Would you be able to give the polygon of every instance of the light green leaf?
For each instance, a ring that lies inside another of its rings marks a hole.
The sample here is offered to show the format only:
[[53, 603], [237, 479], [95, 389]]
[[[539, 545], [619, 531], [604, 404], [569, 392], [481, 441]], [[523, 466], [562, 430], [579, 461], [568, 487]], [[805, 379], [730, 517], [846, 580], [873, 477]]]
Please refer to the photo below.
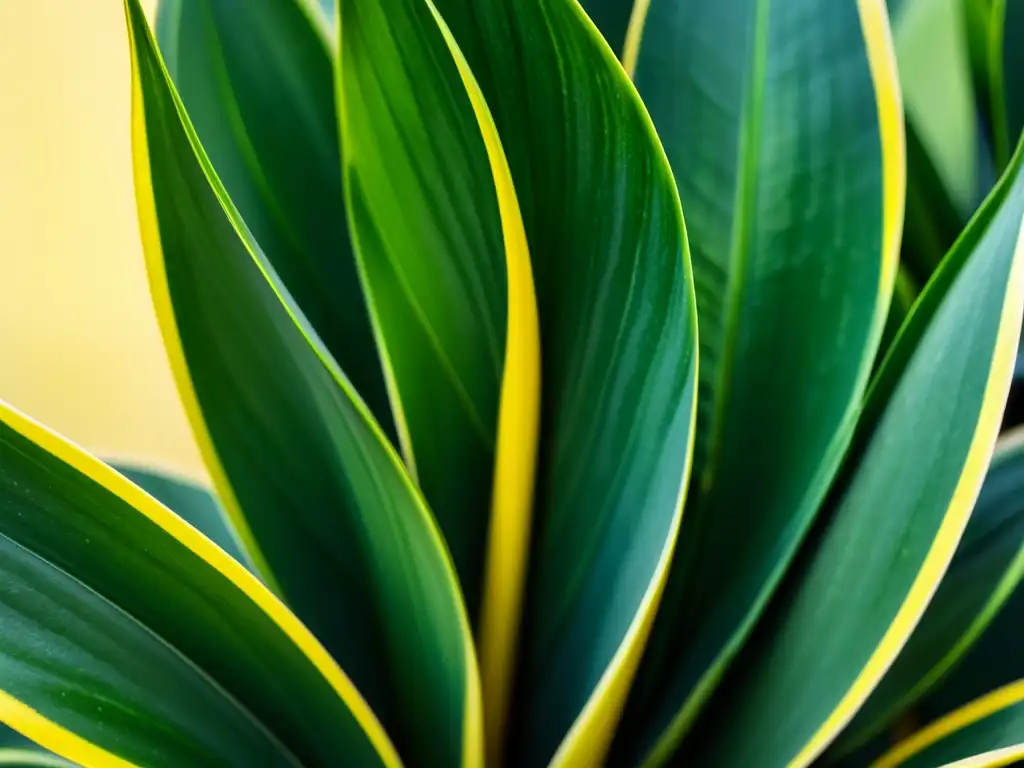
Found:
[[849, 441], [883, 331], [896, 277], [905, 188], [904, 143], [899, 92], [885, 9], [880, 0], [692, 1], [653, 0], [635, 17], [624, 58], [664, 143], [678, 183], [692, 247], [700, 332], [701, 370], [694, 480], [666, 593], [618, 741], [621, 758], [664, 760], [679, 743], [752, 630], [796, 552], [836, 474]]
[[[537, 287], [543, 372], [541, 437], [534, 528], [514, 708], [505, 740], [508, 765], [600, 763], [638, 662], [661, 591], [678, 526], [693, 427], [696, 322], [687, 249], [678, 201], [667, 164], [643, 107], [609, 49], [574, 0], [538, 0], [527, 2], [441, 0], [435, 3], [475, 73], [499, 131], [523, 213]], [[502, 706], [500, 696], [488, 691], [488, 713]]]
[[970, 57], [961, 5], [965, 0], [906, 0], [893, 30], [900, 77], [908, 122], [912, 123], [951, 200], [962, 217], [968, 217], [987, 193], [990, 184], [983, 184], [988, 149], [983, 150], [987, 139], [978, 123], [975, 88], [972, 84]]
[[209, 159], [246, 224], [287, 289], [387, 433], [394, 435], [382, 370], [358, 276], [345, 213], [333, 82], [332, 43], [327, 21], [313, 0], [167, 0], [158, 5], [157, 32], [161, 52]]
[[992, 692], [924, 728], [896, 746], [873, 764], [870, 768], [932, 768], [939, 765], [948, 768], [993, 768], [1015, 764], [1024, 757], [1024, 678]]
[[109, 467], [0, 402], [0, 700], [0, 719], [54, 753], [87, 766], [224, 764], [238, 766], [345, 762], [362, 766], [398, 766], [398, 760], [377, 721], [337, 665], [304, 626], [246, 570], [198, 532]]
[[931, 689], [964, 656], [1014, 592], [1024, 575], [1024, 428], [1000, 438], [978, 501], [946, 575], [904, 649], [830, 752], [837, 757], [848, 753], [878, 734]]
[[325, 644], [379, 716], [401, 752], [440, 766], [472, 763], [482, 747], [477, 671], [468, 623], [454, 571], [433, 518], [373, 418], [281, 284], [211, 170], [159, 58], [136, 0], [127, 0], [135, 64], [134, 139], [137, 196], [151, 288], [177, 383], [210, 467], [220, 497], [261, 572]]
[[[892, 392], [839, 494], [794, 572], [739, 663], [737, 675], [708, 712], [707, 726], [696, 729], [690, 751], [695, 766], [808, 765], [834, 738], [859, 709], [903, 647], [948, 566], [981, 486], [1006, 401], [1024, 308], [1024, 175], [1020, 171], [1023, 144], [1009, 173], [985, 206], [996, 210], [978, 217], [957, 246], [972, 240], [970, 251], [917, 340], [906, 333], [932, 288], [927, 286], [887, 361], [900, 357], [900, 346], [912, 347]], [[961, 259], [956, 247], [947, 260]]]
[[[346, 162], [346, 189], [360, 267], [388, 372], [404, 455], [437, 518], [453, 556], [472, 617], [480, 607], [497, 441], [499, 397], [504, 377], [507, 390], [525, 386], [519, 372], [506, 366], [506, 347], [520, 330], [508, 324], [511, 282], [506, 279], [506, 261], [519, 260], [529, 271], [529, 260], [515, 196], [509, 183], [511, 225], [517, 232], [516, 253], [507, 248], [497, 189], [485, 143], [463, 76], [425, 0], [384, 0], [372, 3], [342, 0], [338, 81]], [[535, 369], [538, 357], [535, 301], [531, 285], [526, 301], [533, 310], [532, 342]], [[533, 470], [536, 440], [516, 447]], [[520, 416], [536, 423], [538, 406], [534, 381], [531, 413]]]
[[231, 524], [220, 505], [210, 491], [192, 482], [155, 469], [115, 462], [112, 467], [151, 495], [205, 535], [235, 559], [252, 570], [248, 557], [243, 553]]

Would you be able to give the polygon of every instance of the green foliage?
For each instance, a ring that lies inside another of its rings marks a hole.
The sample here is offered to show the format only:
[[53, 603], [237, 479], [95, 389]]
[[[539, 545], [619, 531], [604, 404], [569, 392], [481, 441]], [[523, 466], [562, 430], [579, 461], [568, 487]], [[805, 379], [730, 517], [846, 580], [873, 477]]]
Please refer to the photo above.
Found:
[[[889, 17], [881, 0], [516, 0], [163, 0], [153, 31], [136, 0], [124, 0], [132, 54], [132, 131], [138, 208], [151, 291], [175, 379], [213, 483], [207, 490], [149, 468], [108, 466], [0, 401], [0, 723], [0, 765], [34, 765], [659, 766], [997, 766], [1024, 756], [1024, 461], [1018, 345], [1024, 308], [1024, 128], [1024, 5], [1018, 0], [902, 0]], [[936, 53], [913, 43], [932, 35], [959, 88], [940, 110], [928, 74]], [[935, 114], [955, 116], [960, 134], [944, 133]]]

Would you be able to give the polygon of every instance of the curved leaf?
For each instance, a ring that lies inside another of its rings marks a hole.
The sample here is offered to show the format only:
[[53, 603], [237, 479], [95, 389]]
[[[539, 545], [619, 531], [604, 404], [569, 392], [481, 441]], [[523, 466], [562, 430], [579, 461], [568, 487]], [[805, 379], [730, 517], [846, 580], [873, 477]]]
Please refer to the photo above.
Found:
[[[855, 469], [764, 623], [760, 627], [727, 690], [709, 711], [708, 727], [695, 730], [695, 765], [808, 765], [831, 742], [861, 706], [905, 644], [949, 564], [979, 492], [1005, 404], [1024, 311], [1024, 173], [1005, 178], [1006, 196], [988, 200], [995, 209], [913, 348]], [[909, 343], [906, 325], [889, 357], [898, 357], [900, 345]], [[782, 700], [786, 709], [771, 708]]]
[[252, 570], [247, 557], [242, 551], [229, 521], [213, 495], [206, 489], [188, 480], [149, 468], [114, 462], [110, 466], [147, 492], [209, 538], [235, 559]]
[[333, 83], [331, 42], [326, 20], [311, 0], [172, 0], [158, 5], [157, 33], [162, 54], [209, 159], [246, 224], [287, 289], [385, 430], [394, 434], [381, 365], [357, 271], [345, 213]]
[[215, 763], [227, 765], [287, 765], [344, 760], [360, 765], [398, 765], [397, 756], [370, 710], [325, 650], [297, 619], [244, 568], [190, 526], [110, 468], [0, 402], [0, 624], [0, 719], [46, 748], [84, 765], [173, 765]]
[[0, 721], [0, 766], [8, 766], [12, 768], [31, 768], [37, 766], [43, 768], [74, 768], [73, 764], [46, 750], [5, 726]]
[[873, 764], [870, 768], [930, 768], [941, 765], [950, 768], [993, 768], [1014, 764], [1024, 757], [1024, 678], [990, 693], [924, 728], [896, 746]]
[[[496, 451], [500, 391], [517, 392], [532, 404], [518, 417], [528, 426], [538, 420], [536, 312], [523, 227], [507, 169], [503, 186], [492, 174], [490, 155], [505, 163], [500, 145], [486, 145], [465, 79], [427, 2], [415, 0], [364, 3], [345, 0], [340, 5], [340, 51], [338, 85], [346, 160], [346, 189], [360, 267], [386, 363], [406, 461], [434, 510], [453, 556], [472, 616], [479, 606]], [[532, 386], [504, 356], [507, 349], [524, 337], [531, 350]], [[536, 437], [510, 447], [522, 454], [532, 473]], [[518, 288], [505, 274], [525, 267], [526, 283]], [[528, 511], [530, 494], [527, 488], [523, 514]]]
[[597, 763], [604, 755], [656, 610], [676, 535], [693, 426], [696, 327], [688, 256], [678, 201], [668, 166], [643, 108], [610, 51], [574, 0], [539, 0], [529, 3], [440, 1], [435, 2], [475, 74], [495, 120], [520, 201], [533, 264], [540, 318], [543, 380], [541, 446], [523, 632], [506, 758], [513, 765]]
[[219, 496], [261, 568], [349, 674], [387, 728], [401, 752], [441, 766], [475, 761], [482, 747], [478, 674], [468, 623], [451, 562], [434, 521], [386, 438], [279, 281], [213, 174], [157, 54], [136, 0], [127, 0], [135, 63], [134, 142], [138, 204], [152, 292], [179, 388], [197, 433], [204, 443]]
[[745, 641], [796, 552], [839, 468], [878, 349], [896, 278], [905, 184], [901, 105], [885, 10], [880, 0], [841, 4], [826, 0], [724, 2], [652, 0], [634, 18], [624, 62], [652, 116], [673, 167], [688, 224], [700, 324], [701, 374], [693, 489], [681, 528], [679, 550], [619, 742], [622, 756], [649, 753], [659, 762], [679, 743]]
[[980, 495], [948, 571], [914, 632], [893, 665], [831, 750], [834, 755], [843, 755], [872, 738], [931, 689], [966, 653], [1002, 608], [1024, 577], [1024, 429], [1000, 438]]

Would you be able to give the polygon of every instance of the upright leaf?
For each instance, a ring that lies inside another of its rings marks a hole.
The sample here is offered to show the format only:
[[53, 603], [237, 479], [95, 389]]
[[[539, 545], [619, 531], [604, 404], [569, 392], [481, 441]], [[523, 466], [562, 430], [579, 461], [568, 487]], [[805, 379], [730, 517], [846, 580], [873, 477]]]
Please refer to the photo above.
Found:
[[381, 365], [357, 271], [345, 213], [332, 70], [333, 47], [325, 17], [312, 0], [166, 0], [158, 5], [157, 32], [161, 52], [210, 161], [246, 224], [287, 289], [385, 430], [394, 434]]
[[[693, 428], [696, 364], [696, 324], [688, 255], [678, 200], [667, 164], [645, 111], [610, 50], [574, 0], [435, 2], [474, 72], [496, 122], [522, 208], [537, 287], [543, 371], [541, 437], [533, 537], [514, 705], [505, 740], [509, 765], [590, 765], [602, 760], [644, 646], [664, 582], [679, 523]], [[489, 691], [488, 712], [504, 711], [500, 692]], [[492, 733], [501, 739], [501, 722]]]
[[[487, 146], [468, 88], [477, 88], [460, 68], [426, 0], [387, 0], [372, 3], [344, 0], [340, 4], [340, 54], [338, 74], [341, 126], [346, 151], [346, 189], [359, 263], [387, 367], [403, 450], [450, 546], [472, 616], [479, 609], [498, 434], [499, 399], [502, 388], [529, 403], [517, 417], [527, 428], [538, 420], [538, 361], [536, 311], [522, 221], [500, 145]], [[535, 426], [527, 430], [535, 435], [508, 447], [519, 453], [532, 475], [536, 443]], [[528, 361], [506, 358], [506, 353], [522, 340], [530, 349]], [[520, 515], [529, 511], [530, 493], [528, 487]], [[526, 282], [516, 283], [516, 269], [525, 270]], [[492, 174], [492, 159], [497, 161], [499, 177]]]
[[849, 441], [882, 334], [896, 276], [905, 187], [901, 104], [885, 10], [881, 0], [839, 3], [828, 0], [698, 0], [683, 3], [653, 0], [638, 6], [624, 59], [652, 116], [673, 167], [688, 225], [700, 322], [701, 375], [693, 485], [666, 594], [620, 736], [621, 755], [637, 757], [652, 749], [660, 760], [678, 744], [751, 631], [803, 539], [837, 471]]
[[397, 756], [372, 713], [330, 656], [293, 614], [246, 570], [198, 532], [109, 467], [0, 402], [0, 680], [0, 720], [54, 752], [84, 766], [262, 765], [277, 766], [340, 762], [360, 766], [399, 766]]
[[262, 571], [330, 650], [380, 717], [402, 753], [438, 765], [476, 764], [481, 748], [478, 675], [468, 623], [454, 571], [434, 521], [386, 438], [286, 291], [214, 176], [158, 55], [136, 0], [127, 0], [135, 66], [134, 149], [139, 212], [152, 291], [177, 382], [198, 435], [206, 444], [218, 490]]
[[[993, 194], [971, 227], [982, 231], [966, 233], [947, 260], [965, 260], [918, 337], [906, 332], [931, 291], [927, 287], [883, 367], [901, 356], [900, 347], [909, 346], [911, 351], [837, 501], [830, 510], [720, 696], [707, 713], [706, 727], [696, 729], [689, 751], [694, 765], [745, 766], [753, 764], [807, 766], [852, 718], [901, 651], [944, 574], [976, 500], [989, 461], [1006, 400], [1024, 312], [1024, 175], [1019, 167], [1024, 145], [1020, 146], [1012, 171], [1001, 181], [1002, 194]], [[965, 259], [956, 252], [965, 246], [969, 251]]]
[[1000, 438], [979, 498], [945, 577], [906, 646], [830, 752], [837, 756], [845, 754], [871, 739], [932, 689], [969, 650], [990, 624], [1024, 577], [1024, 429]]

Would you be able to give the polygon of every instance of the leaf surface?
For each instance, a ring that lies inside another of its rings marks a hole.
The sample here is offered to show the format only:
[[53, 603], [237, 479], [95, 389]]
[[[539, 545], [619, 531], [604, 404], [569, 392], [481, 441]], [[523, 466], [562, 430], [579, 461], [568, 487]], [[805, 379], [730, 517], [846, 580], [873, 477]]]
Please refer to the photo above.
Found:
[[188, 480], [152, 468], [114, 462], [113, 468], [165, 505], [209, 538], [227, 553], [244, 565], [249, 566], [248, 559], [241, 549], [230, 523], [223, 510], [212, 494], [205, 488]]
[[[931, 290], [927, 287], [888, 358], [898, 359], [905, 344], [912, 348], [878, 418], [833, 509], [829, 510], [762, 626], [758, 629], [726, 690], [708, 712], [707, 727], [695, 731], [695, 765], [737, 766], [754, 764], [805, 766], [811, 763], [855, 714], [902, 649], [946, 571], [978, 495], [992, 451], [1009, 388], [1024, 307], [1024, 179], [1020, 170], [1021, 146], [1013, 166], [987, 204], [991, 215], [980, 215], [958, 245], [971, 241], [966, 258], [955, 248], [946, 259], [964, 261], [916, 340], [905, 332]], [[771, 705], [785, 700], [784, 710]]]
[[873, 764], [870, 768], [929, 768], [940, 765], [949, 768], [994, 768], [1016, 764], [1024, 755], [1024, 678], [994, 691], [929, 725], [899, 744]]
[[964, 656], [1018, 587], [1024, 574], [1024, 429], [1001, 437], [978, 500], [947, 573], [902, 652], [834, 746], [833, 753], [840, 756], [872, 738], [925, 695]]
[[330, 656], [294, 615], [245, 569], [198, 532], [109, 467], [0, 402], [0, 624], [0, 720], [47, 748], [82, 765], [283, 765], [344, 760], [360, 766], [398, 766], [397, 757], [372, 713]]
[[151, 287], [179, 389], [211, 469], [220, 498], [263, 575], [321, 639], [377, 713], [401, 753], [437, 765], [474, 764], [482, 748], [478, 674], [467, 618], [452, 564], [432, 516], [382, 431], [281, 283], [212, 171], [162, 65], [136, 1], [128, 0], [136, 76], [134, 140], [138, 202]]
[[[520, 3], [486, 0], [469, 4], [446, 0], [436, 3], [478, 81], [498, 129], [522, 211], [536, 284], [541, 336], [542, 414], [534, 529], [513, 709], [505, 740], [509, 765], [590, 765], [602, 759], [644, 645], [664, 581], [679, 522], [693, 428], [696, 364], [696, 322], [685, 234], [670, 171], [646, 113], [608, 47], [574, 1], [554, 0]], [[487, 699], [488, 712], [504, 711], [500, 693]]]
[[333, 45], [327, 20], [313, 0], [167, 0], [158, 5], [156, 28], [160, 49], [203, 147], [232, 201], [277, 274], [386, 432], [395, 437], [381, 365], [357, 271], [345, 210], [333, 80]]
[[858, 410], [880, 342], [896, 277], [905, 188], [904, 143], [899, 90], [885, 9], [881, 2], [835, 3], [830, 0], [651, 2], [635, 13], [623, 60], [650, 112], [676, 176], [691, 243], [700, 331], [701, 372], [693, 482], [669, 582], [619, 740], [621, 757], [637, 759], [652, 751], [660, 761], [679, 743], [752, 630], [814, 520], [852, 436]]

